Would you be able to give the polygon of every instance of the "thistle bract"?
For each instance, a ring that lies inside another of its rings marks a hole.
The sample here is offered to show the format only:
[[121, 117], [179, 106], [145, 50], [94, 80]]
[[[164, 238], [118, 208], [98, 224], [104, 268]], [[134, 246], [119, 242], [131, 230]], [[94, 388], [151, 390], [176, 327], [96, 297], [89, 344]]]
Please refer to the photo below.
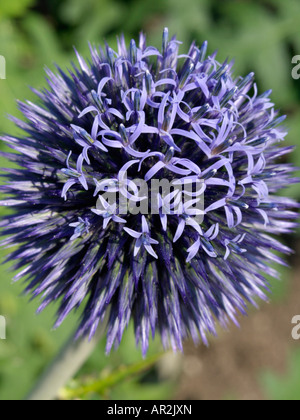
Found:
[[[15, 246], [8, 259], [15, 261], [16, 279], [27, 278], [27, 292], [41, 299], [40, 311], [55, 300], [60, 302], [56, 327], [76, 308], [83, 307], [78, 334], [92, 336], [108, 313], [107, 350], [118, 345], [130, 320], [134, 320], [136, 339], [146, 354], [150, 336], [159, 331], [164, 345], [182, 350], [182, 340], [188, 336], [206, 343], [208, 334], [216, 334], [216, 324], [227, 325], [230, 319], [237, 323], [237, 312], [244, 314], [248, 304], [255, 304], [257, 298], [266, 299], [268, 284], [263, 275], [278, 276], [269, 263], [285, 264], [278, 254], [292, 251], [275, 239], [274, 235], [293, 231], [298, 204], [275, 193], [296, 180], [292, 175], [293, 167], [280, 159], [293, 149], [279, 146], [286, 134], [281, 118], [269, 98], [271, 92], [258, 95], [253, 73], [243, 78], [233, 76], [232, 63], [219, 64], [215, 54], [207, 57], [207, 42], [200, 47], [193, 43], [187, 54], [179, 55], [179, 42], [164, 30], [162, 50], [146, 45], [145, 35], [141, 34], [138, 45], [133, 39], [127, 49], [123, 36], [118, 41], [118, 51], [90, 47], [91, 57], [87, 62], [76, 52], [79, 64], [67, 73], [58, 68], [56, 75], [48, 70], [48, 88], [41, 92], [35, 91], [40, 101], [39, 105], [29, 102], [19, 104], [26, 121], [12, 119], [26, 134], [22, 137], [6, 136], [2, 138], [16, 153], [1, 153], [18, 165], [5, 171], [6, 182], [1, 187], [7, 198], [0, 203], [14, 208], [13, 214], [2, 220], [3, 246]], [[153, 194], [153, 181], [165, 181], [170, 191], [159, 188]]]

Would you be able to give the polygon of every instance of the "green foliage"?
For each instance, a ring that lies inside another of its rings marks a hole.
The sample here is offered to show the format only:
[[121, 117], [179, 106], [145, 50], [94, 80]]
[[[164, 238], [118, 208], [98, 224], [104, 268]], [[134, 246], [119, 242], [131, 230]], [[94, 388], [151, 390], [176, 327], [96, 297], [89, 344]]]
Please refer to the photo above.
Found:
[[272, 372], [267, 372], [263, 374], [261, 380], [263, 387], [264, 391], [268, 398], [272, 400], [287, 401], [300, 401], [300, 374], [299, 376], [300, 368], [300, 351], [298, 350], [292, 353], [289, 359], [288, 373], [282, 375]]
[[1, 1], [0, 6], [0, 20], [4, 17], [17, 17], [22, 16], [27, 9], [35, 3], [35, 0], [11, 0], [7, 1]]

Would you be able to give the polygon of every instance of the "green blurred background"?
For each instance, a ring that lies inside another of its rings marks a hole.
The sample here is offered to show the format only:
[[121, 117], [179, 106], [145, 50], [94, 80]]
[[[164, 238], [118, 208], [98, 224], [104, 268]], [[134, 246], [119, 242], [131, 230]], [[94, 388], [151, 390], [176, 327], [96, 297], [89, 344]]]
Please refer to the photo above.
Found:
[[[289, 128], [288, 144], [300, 145], [300, 81], [292, 78], [292, 57], [300, 53], [300, 0], [86, 0], [0, 0], [0, 53], [7, 61], [7, 80], [0, 80], [0, 132], [18, 133], [6, 114], [18, 115], [15, 100], [35, 99], [28, 87], [42, 88], [45, 84], [43, 67], [54, 69], [54, 63], [66, 68], [74, 58], [73, 45], [84, 56], [88, 56], [88, 41], [102, 44], [106, 40], [114, 49], [117, 35], [123, 32], [127, 40], [138, 35], [141, 29], [147, 33], [148, 43], [160, 47], [162, 30], [166, 26], [184, 42], [182, 52], [187, 49], [191, 41], [196, 40], [198, 44], [208, 39], [210, 52], [218, 48], [220, 61], [228, 57], [235, 59], [235, 73], [243, 75], [255, 70], [260, 91], [273, 89], [272, 99], [283, 112], [288, 114], [287, 124]], [[187, 343], [184, 357], [168, 355], [159, 363], [139, 374], [133, 373], [142, 369], [140, 352], [135, 349], [133, 330], [129, 329], [119, 350], [108, 357], [104, 356], [104, 343], [99, 346], [80, 374], [89, 380], [91, 376], [104, 378], [101, 394], [89, 395], [88, 398], [133, 399], [155, 399], [174, 398], [197, 399], [300, 399], [300, 360], [299, 343], [291, 339], [291, 318], [300, 312], [299, 262], [296, 257], [290, 259], [292, 270], [282, 270], [283, 283], [272, 282], [274, 293], [271, 305], [263, 305], [259, 313], [253, 311], [249, 320], [241, 320], [241, 331], [231, 328], [229, 333], [220, 332], [220, 338], [212, 343], [210, 349], [196, 348]], [[76, 325], [77, 315], [71, 316], [58, 331], [51, 331], [54, 319], [55, 307], [38, 316], [34, 315], [38, 302], [28, 303], [28, 297], [21, 296], [22, 284], [11, 284], [12, 273], [3, 264], [0, 268], [0, 314], [7, 318], [7, 341], [0, 341], [0, 399], [22, 399], [43, 369]], [[282, 238], [299, 251], [299, 235]], [[300, 199], [300, 186], [289, 187], [288, 196]], [[296, 164], [300, 162], [300, 146], [289, 158]], [[151, 345], [150, 356], [161, 350], [159, 340]], [[2, 158], [1, 167], [8, 165]]]

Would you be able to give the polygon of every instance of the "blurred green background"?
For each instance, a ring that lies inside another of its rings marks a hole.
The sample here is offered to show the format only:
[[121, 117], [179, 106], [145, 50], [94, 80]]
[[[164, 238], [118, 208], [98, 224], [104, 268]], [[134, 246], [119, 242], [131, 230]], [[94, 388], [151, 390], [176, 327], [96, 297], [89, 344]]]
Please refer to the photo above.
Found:
[[[292, 78], [292, 57], [300, 53], [300, 0], [84, 0], [0, 0], [0, 54], [7, 59], [7, 80], [0, 80], [0, 132], [18, 133], [6, 114], [18, 115], [15, 100], [35, 99], [28, 87], [42, 88], [45, 84], [43, 67], [54, 69], [54, 63], [66, 68], [74, 58], [73, 45], [84, 56], [88, 56], [88, 41], [102, 44], [106, 40], [114, 49], [117, 35], [123, 32], [128, 40], [142, 30], [147, 33], [148, 43], [160, 47], [162, 30], [166, 26], [184, 42], [182, 52], [187, 50], [190, 42], [196, 40], [198, 44], [208, 39], [210, 52], [218, 48], [220, 61], [228, 57], [235, 59], [235, 73], [243, 75], [255, 70], [260, 91], [273, 89], [272, 99], [283, 112], [288, 114], [289, 144], [300, 146], [300, 82]], [[292, 341], [290, 334], [292, 317], [300, 312], [300, 290], [298, 283], [300, 268], [297, 258], [291, 258], [292, 270], [283, 270], [283, 284], [272, 282], [274, 289], [272, 308], [263, 306], [260, 315], [253, 313], [254, 322], [242, 321], [243, 336], [232, 328], [229, 334], [221, 332], [220, 340], [212, 342], [212, 349], [194, 349], [188, 342], [184, 356], [166, 356], [164, 363], [156, 364], [145, 372], [142, 365], [140, 353], [135, 347], [133, 331], [130, 327], [119, 350], [108, 357], [104, 356], [104, 343], [100, 345], [81, 372], [89, 381], [91, 375], [104, 377], [100, 395], [89, 395], [87, 398], [135, 399], [193, 398], [198, 399], [232, 398], [237, 399], [300, 399], [300, 362], [299, 343]], [[55, 312], [54, 307], [38, 317], [34, 314], [38, 304], [21, 295], [22, 284], [11, 285], [12, 274], [3, 264], [0, 268], [0, 314], [7, 318], [7, 341], [0, 341], [0, 399], [21, 399], [28, 391], [43, 368], [70, 334], [76, 323], [77, 315], [71, 316], [58, 331], [51, 331]], [[235, 362], [229, 389], [226, 382], [226, 368], [222, 363], [222, 345], [226, 346], [229, 362], [238, 351], [241, 366], [248, 363], [246, 372]], [[299, 250], [300, 235], [282, 238]], [[300, 199], [300, 186], [289, 187], [288, 196]], [[161, 350], [159, 340], [151, 345], [150, 356]], [[289, 158], [297, 165], [300, 160], [300, 147]], [[267, 340], [261, 329], [262, 322], [269, 326]], [[115, 380], [104, 387], [113, 372]], [[215, 374], [210, 363], [221, 367]], [[193, 384], [193, 390], [188, 391], [188, 383]], [[275, 360], [269, 365], [269, 356]], [[1, 167], [7, 165], [2, 158]]]

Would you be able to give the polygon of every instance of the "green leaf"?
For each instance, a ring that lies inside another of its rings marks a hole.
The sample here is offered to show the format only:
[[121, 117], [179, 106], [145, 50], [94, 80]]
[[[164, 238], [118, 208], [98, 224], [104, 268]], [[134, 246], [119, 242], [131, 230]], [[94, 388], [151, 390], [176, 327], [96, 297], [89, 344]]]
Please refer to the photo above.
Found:
[[300, 374], [299, 376], [300, 368], [300, 351], [298, 350], [291, 354], [289, 362], [288, 371], [286, 374], [282, 375], [272, 372], [266, 372], [262, 375], [261, 382], [265, 393], [269, 399], [279, 401], [277, 400], [288, 401], [300, 401]]
[[[38, 57], [42, 68], [45, 64], [48, 66], [55, 62], [60, 61], [61, 55], [61, 50], [60, 43], [53, 29], [46, 20], [39, 15], [34, 13], [29, 13], [26, 17], [23, 22], [23, 28], [26, 30], [30, 43]], [[39, 70], [41, 73], [41, 68]]]
[[2, 0], [0, 4], [0, 21], [2, 18], [9, 17], [19, 17], [23, 15], [29, 7], [33, 6], [35, 2], [35, 0], [12, 0], [6, 1]]

